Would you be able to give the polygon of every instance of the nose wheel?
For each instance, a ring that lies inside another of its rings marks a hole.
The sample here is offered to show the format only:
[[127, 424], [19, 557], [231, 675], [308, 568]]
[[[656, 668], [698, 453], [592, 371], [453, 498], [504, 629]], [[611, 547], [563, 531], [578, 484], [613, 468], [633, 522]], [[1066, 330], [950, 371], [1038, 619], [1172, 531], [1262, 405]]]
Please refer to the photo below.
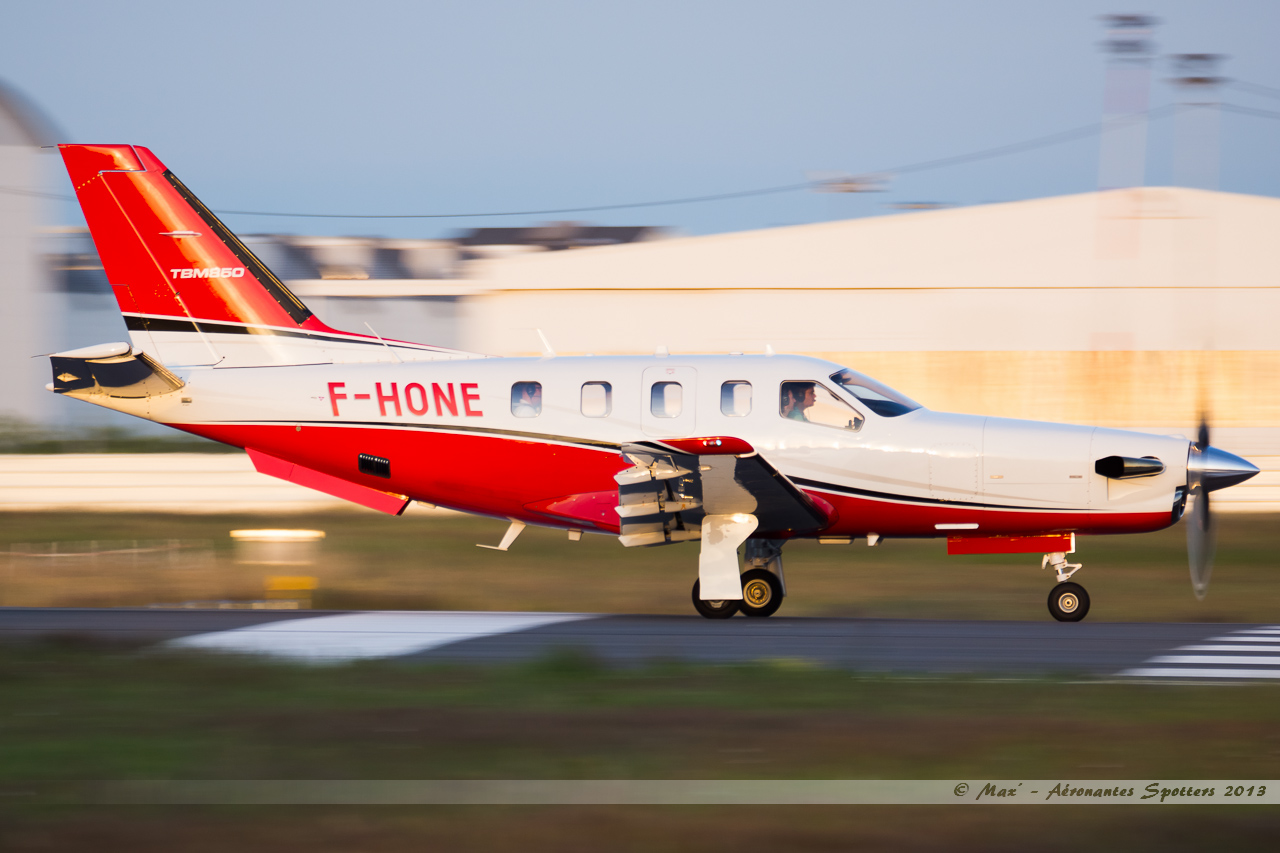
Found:
[[1048, 610], [1056, 620], [1063, 622], [1077, 622], [1083, 619], [1088, 613], [1090, 601], [1087, 591], [1080, 585], [1072, 582], [1063, 582], [1053, 588], [1048, 599]]

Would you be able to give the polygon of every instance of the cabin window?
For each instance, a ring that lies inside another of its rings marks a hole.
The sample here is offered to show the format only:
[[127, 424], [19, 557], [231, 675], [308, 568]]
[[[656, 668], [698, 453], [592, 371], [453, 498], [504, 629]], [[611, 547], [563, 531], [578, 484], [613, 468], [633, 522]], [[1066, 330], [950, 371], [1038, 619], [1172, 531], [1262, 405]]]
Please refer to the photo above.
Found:
[[581, 391], [581, 412], [585, 417], [599, 418], [608, 417], [611, 412], [611, 399], [612, 393], [611, 384], [607, 382], [589, 382], [583, 384]]
[[539, 416], [542, 410], [542, 387], [539, 382], [528, 381], [513, 383], [511, 394], [511, 411], [514, 416], [520, 418], [531, 418]]
[[780, 384], [780, 415], [784, 418], [852, 431], [859, 430], [864, 420], [863, 416], [822, 384], [810, 381], [788, 381]]
[[721, 411], [725, 416], [734, 417], [742, 417], [747, 415], [751, 412], [752, 392], [752, 385], [746, 381], [727, 381], [722, 384], [721, 391]]
[[656, 382], [651, 387], [651, 413], [657, 418], [678, 418], [682, 411], [682, 385], [677, 382]]

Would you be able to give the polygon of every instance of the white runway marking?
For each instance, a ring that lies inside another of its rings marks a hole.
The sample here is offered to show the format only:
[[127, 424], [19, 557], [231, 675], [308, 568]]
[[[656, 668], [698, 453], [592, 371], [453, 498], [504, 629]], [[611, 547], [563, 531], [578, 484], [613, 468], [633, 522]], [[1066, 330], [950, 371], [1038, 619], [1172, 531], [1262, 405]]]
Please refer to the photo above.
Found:
[[1280, 665], [1280, 656], [1219, 655], [1162, 655], [1150, 659], [1149, 663], [1156, 664], [1224, 664], [1247, 665], [1251, 664], [1269, 666]]
[[1128, 677], [1152, 677], [1194, 679], [1222, 678], [1253, 679], [1280, 679], [1280, 669], [1272, 670], [1242, 669], [1233, 670], [1227, 669], [1193, 668], [1137, 668], [1124, 671], [1120, 675]]
[[1175, 651], [1183, 652], [1198, 651], [1221, 652], [1264, 652], [1271, 653], [1280, 652], [1276, 647], [1257, 645], [1236, 645], [1201, 645], [1181, 646]]
[[323, 616], [307, 619], [291, 619], [243, 628], [189, 636], [170, 641], [166, 645], [171, 647], [263, 655], [321, 662], [329, 662], [398, 656], [435, 648], [462, 641], [596, 617], [579, 614], [494, 612], [372, 612]]
[[1245, 680], [1280, 679], [1280, 647], [1261, 644], [1280, 643], [1280, 625], [1235, 630], [1228, 634], [1207, 638], [1202, 644], [1182, 646], [1172, 650], [1178, 652], [1210, 652], [1214, 654], [1163, 654], [1154, 656], [1145, 661], [1142, 666], [1122, 671], [1118, 675], [1122, 677], [1196, 679], [1238, 679]]

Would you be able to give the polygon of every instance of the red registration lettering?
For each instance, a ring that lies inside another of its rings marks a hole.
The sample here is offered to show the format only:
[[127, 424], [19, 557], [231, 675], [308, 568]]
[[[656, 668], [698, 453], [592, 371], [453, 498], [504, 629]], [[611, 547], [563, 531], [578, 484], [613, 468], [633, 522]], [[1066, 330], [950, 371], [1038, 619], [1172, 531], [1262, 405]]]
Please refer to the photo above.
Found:
[[480, 396], [477, 392], [468, 389], [475, 389], [479, 386], [475, 383], [465, 383], [460, 386], [465, 414], [468, 416], [483, 416], [482, 412], [478, 410], [473, 411], [471, 407], [471, 402], [479, 400]]
[[450, 414], [456, 417], [458, 414], [457, 404], [455, 398], [454, 386], [451, 382], [447, 384], [448, 394], [446, 398], [439, 384], [433, 383], [432, 385], [434, 404], [438, 415], [443, 415], [444, 411], [444, 406], [447, 406]]
[[[405, 402], [411, 412], [415, 415], [425, 415], [428, 411], [428, 400], [426, 392], [422, 385], [416, 383], [412, 383], [406, 386], [405, 393]], [[415, 390], [417, 394], [420, 402], [415, 405], [414, 396]]]
[[338, 401], [347, 399], [347, 395], [343, 393], [338, 393], [339, 389], [345, 389], [345, 383], [337, 382], [330, 382], [328, 385], [329, 395], [331, 402], [332, 412], [335, 417], [339, 415]]
[[396, 383], [390, 383], [390, 394], [384, 394], [382, 390], [382, 383], [376, 383], [376, 393], [379, 405], [381, 415], [386, 416], [386, 405], [388, 402], [393, 403], [396, 417], [402, 415]]

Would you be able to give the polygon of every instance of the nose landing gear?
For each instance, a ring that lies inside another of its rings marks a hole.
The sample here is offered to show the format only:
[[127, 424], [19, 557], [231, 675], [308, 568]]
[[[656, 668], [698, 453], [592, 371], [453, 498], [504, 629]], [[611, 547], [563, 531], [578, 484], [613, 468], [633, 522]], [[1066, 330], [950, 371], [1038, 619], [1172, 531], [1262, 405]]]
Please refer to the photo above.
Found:
[[1063, 622], [1078, 622], [1085, 618], [1090, 606], [1090, 600], [1087, 592], [1081, 585], [1068, 581], [1083, 565], [1068, 563], [1064, 552], [1048, 553], [1042, 558], [1042, 568], [1054, 568], [1058, 584], [1051, 590], [1048, 600], [1048, 608], [1051, 615], [1057, 620]]
[[1088, 613], [1090, 601], [1087, 591], [1078, 584], [1064, 581], [1052, 589], [1048, 599], [1048, 608], [1051, 614], [1056, 620], [1064, 622], [1077, 622], [1082, 620]]

